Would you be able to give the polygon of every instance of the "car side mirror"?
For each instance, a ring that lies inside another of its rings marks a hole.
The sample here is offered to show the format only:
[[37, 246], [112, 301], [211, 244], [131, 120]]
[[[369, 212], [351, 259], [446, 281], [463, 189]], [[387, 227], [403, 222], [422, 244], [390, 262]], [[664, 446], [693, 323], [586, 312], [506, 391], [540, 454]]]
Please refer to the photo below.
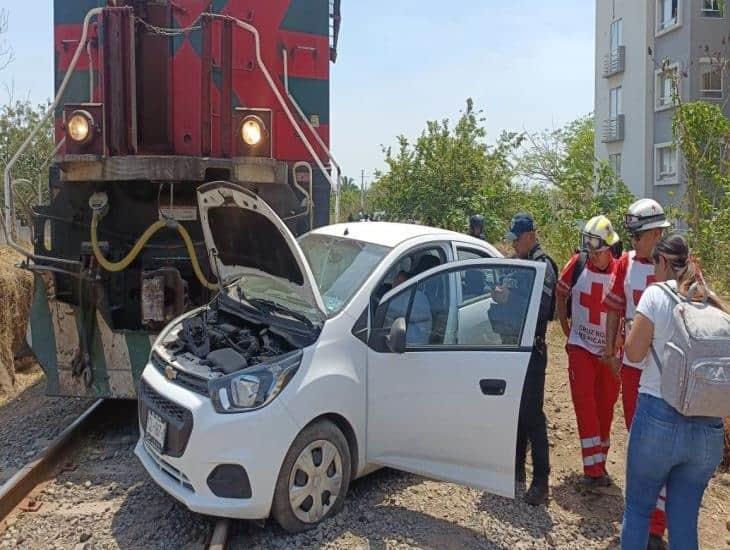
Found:
[[400, 354], [404, 353], [406, 344], [406, 337], [407, 327], [405, 318], [401, 317], [395, 320], [386, 339], [386, 343], [388, 348], [391, 352]]

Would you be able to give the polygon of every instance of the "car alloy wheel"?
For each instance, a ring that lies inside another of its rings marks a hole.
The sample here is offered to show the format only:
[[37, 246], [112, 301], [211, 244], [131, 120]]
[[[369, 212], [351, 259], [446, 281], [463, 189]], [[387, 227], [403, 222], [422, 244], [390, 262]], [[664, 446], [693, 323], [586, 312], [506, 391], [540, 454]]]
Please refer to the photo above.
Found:
[[342, 458], [336, 446], [326, 440], [318, 440], [311, 443], [299, 454], [289, 476], [289, 501], [294, 515], [304, 523], [317, 523], [325, 517], [337, 500], [342, 488], [343, 477]]

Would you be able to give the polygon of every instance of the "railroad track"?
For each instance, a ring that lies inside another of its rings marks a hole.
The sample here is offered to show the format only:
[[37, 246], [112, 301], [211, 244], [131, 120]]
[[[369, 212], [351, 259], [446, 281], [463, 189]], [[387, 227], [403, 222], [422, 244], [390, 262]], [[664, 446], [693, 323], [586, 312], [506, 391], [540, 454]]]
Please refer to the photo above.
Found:
[[[55, 438], [48, 447], [24, 466], [0, 487], [0, 531], [1, 533], [4, 520], [19, 510], [34, 511], [40, 507], [41, 501], [34, 497], [35, 489], [62, 471], [72, 448], [81, 442], [82, 436], [94, 423], [102, 420], [113, 404], [100, 399], [92, 404]], [[229, 536], [231, 521], [221, 518], [216, 521], [209, 545], [209, 550], [225, 550]]]
[[[0, 487], [0, 523], [12, 513], [33, 491], [39, 484], [47, 480], [60, 469], [66, 451], [78, 440], [79, 436], [99, 413], [102, 407], [103, 400], [99, 399], [81, 414], [78, 418], [59, 434], [47, 448], [22, 468]], [[32, 507], [35, 503], [27, 502], [28, 507]]]
[[228, 537], [230, 530], [230, 520], [222, 518], [217, 520], [208, 550], [225, 550], [227, 545]]

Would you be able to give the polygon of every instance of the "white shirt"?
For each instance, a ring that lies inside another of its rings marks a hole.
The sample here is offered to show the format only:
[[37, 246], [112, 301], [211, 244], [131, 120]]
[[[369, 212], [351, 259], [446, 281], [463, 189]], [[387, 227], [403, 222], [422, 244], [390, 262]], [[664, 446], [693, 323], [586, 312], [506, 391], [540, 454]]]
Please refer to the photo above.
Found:
[[[645, 289], [636, 310], [654, 324], [654, 331], [652, 344], [657, 353], [661, 357], [671, 335], [673, 325], [672, 315], [676, 302], [665, 291], [655, 284]], [[650, 348], [644, 363], [646, 365], [641, 375], [639, 392], [659, 398], [663, 398], [661, 390], [661, 374]], [[676, 281], [668, 281], [667, 283], [674, 291], [677, 287]]]

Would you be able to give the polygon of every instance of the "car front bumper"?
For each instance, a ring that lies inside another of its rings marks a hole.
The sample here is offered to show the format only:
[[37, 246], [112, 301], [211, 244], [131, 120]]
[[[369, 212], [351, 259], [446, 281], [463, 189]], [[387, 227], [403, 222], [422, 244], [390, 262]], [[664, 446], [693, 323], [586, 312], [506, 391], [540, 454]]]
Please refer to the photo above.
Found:
[[[241, 519], [261, 519], [269, 517], [276, 483], [285, 455], [300, 429], [283, 405], [275, 400], [263, 409], [246, 413], [232, 414], [220, 414], [215, 411], [208, 397], [196, 393], [167, 380], [155, 367], [148, 365], [142, 376], [142, 383], [155, 393], [157, 402], [184, 409], [192, 415], [192, 428], [180, 456], [176, 457], [160, 452], [147, 440], [140, 418], [140, 438], [135, 449], [135, 453], [153, 480], [164, 490], [192, 511], [209, 515]], [[245, 469], [250, 487], [251, 498], [225, 498], [214, 494], [208, 483], [209, 476], [219, 465], [236, 465]]]

